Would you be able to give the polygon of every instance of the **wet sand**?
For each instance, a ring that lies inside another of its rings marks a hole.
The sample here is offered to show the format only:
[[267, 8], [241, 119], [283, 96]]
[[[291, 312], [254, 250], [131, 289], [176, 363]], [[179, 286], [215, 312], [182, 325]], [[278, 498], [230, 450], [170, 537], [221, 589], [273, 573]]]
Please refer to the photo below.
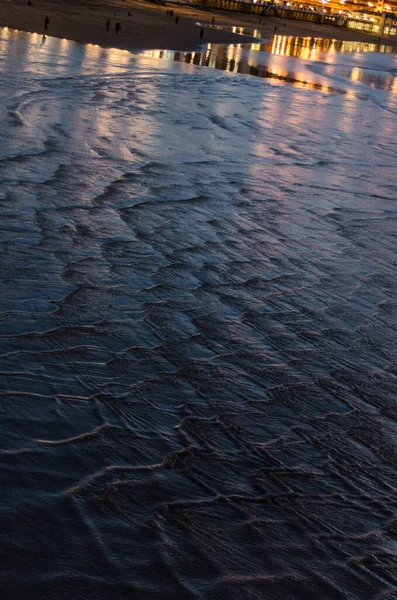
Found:
[[[10, 1], [0, 0], [0, 25], [31, 32], [43, 33], [45, 16], [50, 18], [48, 35], [60, 38], [65, 38], [82, 43], [92, 43], [107, 47], [114, 47], [131, 50], [144, 49], [194, 50], [203, 43], [227, 44], [249, 42], [253, 38], [206, 27], [204, 31], [204, 38], [200, 39], [201, 25], [209, 25], [215, 16], [217, 26], [243, 26], [249, 28], [259, 28], [263, 37], [272, 37], [276, 26], [278, 35], [309, 36], [345, 40], [374, 42], [377, 38], [371, 35], [331, 26], [295, 21], [286, 21], [276, 18], [264, 18], [260, 25], [258, 16], [214, 10], [204, 10], [194, 7], [168, 2], [164, 6], [138, 0], [86, 0], [82, 3], [76, 0], [72, 0], [66, 4], [58, 0], [49, 2], [33, 0], [33, 6], [29, 6], [25, 0]], [[121, 33], [115, 34], [115, 26], [118, 21], [121, 25]], [[174, 9], [174, 17], [167, 16], [166, 9]], [[108, 18], [112, 25], [107, 33], [105, 25]], [[175, 24], [175, 16], [179, 16], [179, 23]]]
[[[12, 600], [396, 600], [397, 378], [397, 187], [396, 172], [397, 58], [396, 54], [340, 53], [305, 61], [253, 50], [250, 63], [291, 74], [296, 84], [219, 73], [112, 49], [52, 39], [41, 45], [40, 36], [2, 30], [0, 38], [0, 392], [0, 599]], [[230, 63], [249, 49], [226, 48]], [[309, 87], [304, 80], [327, 85], [327, 89]]]

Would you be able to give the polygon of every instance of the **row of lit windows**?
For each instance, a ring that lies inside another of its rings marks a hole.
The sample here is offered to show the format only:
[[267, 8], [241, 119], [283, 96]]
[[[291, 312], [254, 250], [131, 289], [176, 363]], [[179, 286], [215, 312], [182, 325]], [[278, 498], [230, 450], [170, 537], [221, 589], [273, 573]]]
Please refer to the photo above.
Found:
[[[364, 31], [368, 32], [379, 33], [379, 26], [375, 24], [371, 23], [361, 22], [356, 21], [348, 20], [347, 25], [350, 28]], [[397, 35], [397, 29], [393, 27], [391, 28], [386, 26], [383, 31], [383, 34], [393, 37]]]

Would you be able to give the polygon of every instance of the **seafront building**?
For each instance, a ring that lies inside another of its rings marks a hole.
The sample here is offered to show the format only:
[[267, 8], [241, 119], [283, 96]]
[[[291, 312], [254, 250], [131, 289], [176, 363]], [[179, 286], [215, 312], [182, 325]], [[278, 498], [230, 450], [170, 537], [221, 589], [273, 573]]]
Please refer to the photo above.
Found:
[[263, 2], [259, 0], [192, 0], [197, 4], [219, 9], [258, 14], [264, 16], [274, 16], [289, 19], [316, 22], [363, 31], [379, 38], [397, 39], [397, 0], [366, 1], [358, 0], [302, 0], [275, 2]]

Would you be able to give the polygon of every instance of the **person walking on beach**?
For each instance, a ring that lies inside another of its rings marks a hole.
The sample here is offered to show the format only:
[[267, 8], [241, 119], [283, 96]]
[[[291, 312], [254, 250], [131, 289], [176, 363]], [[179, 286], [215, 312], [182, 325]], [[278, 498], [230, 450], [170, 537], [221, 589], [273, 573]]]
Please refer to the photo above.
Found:
[[178, 15], [175, 19], [175, 24], [178, 24], [179, 19]]
[[215, 22], [215, 18], [213, 16], [212, 21], [212, 26], [213, 26]]
[[48, 30], [49, 20], [48, 16], [45, 17], [44, 26], [44, 30]]
[[111, 23], [109, 19], [106, 21], [106, 31], [110, 31], [109, 30]]
[[200, 34], [200, 39], [203, 39], [204, 33], [204, 29], [201, 29]]
[[115, 28], [115, 33], [118, 34], [121, 29], [121, 26], [119, 22], [117, 22]]
[[277, 32], [277, 25], [274, 29], [274, 34], [278, 33]]

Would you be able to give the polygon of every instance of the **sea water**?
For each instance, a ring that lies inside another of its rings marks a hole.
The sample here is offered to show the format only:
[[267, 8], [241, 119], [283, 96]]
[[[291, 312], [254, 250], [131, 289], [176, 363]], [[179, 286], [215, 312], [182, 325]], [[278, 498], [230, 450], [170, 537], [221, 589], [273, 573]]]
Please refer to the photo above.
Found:
[[[147, 54], [140, 55], [1, 29], [0, 40], [0, 431], [1, 597], [8, 600], [53, 598], [140, 599], [389, 599], [397, 597], [396, 555], [397, 313], [397, 56], [391, 53], [322, 51], [311, 45], [301, 58], [249, 47], [203, 48], [203, 56], [226, 55], [227, 72], [193, 65], [195, 57], [164, 61]], [[240, 73], [255, 64], [276, 77], [252, 77]]]

